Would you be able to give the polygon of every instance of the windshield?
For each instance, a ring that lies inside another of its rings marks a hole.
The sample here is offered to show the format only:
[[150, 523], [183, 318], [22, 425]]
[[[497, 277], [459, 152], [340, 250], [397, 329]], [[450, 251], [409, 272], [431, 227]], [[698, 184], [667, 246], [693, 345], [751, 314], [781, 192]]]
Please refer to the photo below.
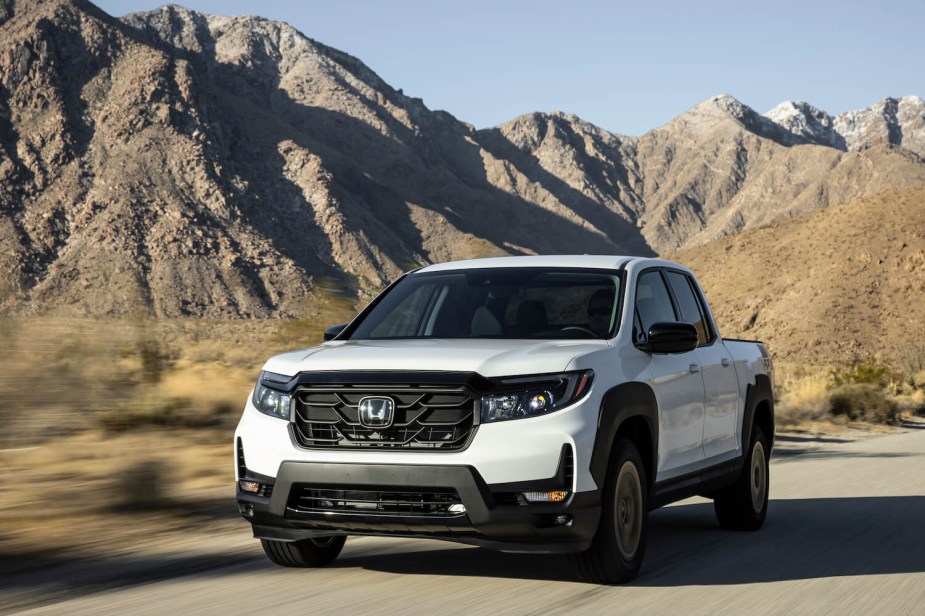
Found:
[[603, 339], [615, 335], [621, 280], [620, 274], [601, 270], [553, 268], [493, 268], [416, 274], [408, 275], [387, 292], [349, 333], [348, 339], [451, 338]]

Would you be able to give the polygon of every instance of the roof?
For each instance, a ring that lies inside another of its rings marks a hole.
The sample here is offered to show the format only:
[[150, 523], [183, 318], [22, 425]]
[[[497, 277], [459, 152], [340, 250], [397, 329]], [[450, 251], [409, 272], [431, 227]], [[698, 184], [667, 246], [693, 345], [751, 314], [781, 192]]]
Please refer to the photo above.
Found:
[[468, 269], [511, 267], [552, 267], [606, 269], [611, 270], [616, 269], [638, 257], [610, 255], [545, 255], [541, 256], [515, 256], [475, 259], [445, 262], [431, 265], [421, 268], [418, 272], [433, 272]]

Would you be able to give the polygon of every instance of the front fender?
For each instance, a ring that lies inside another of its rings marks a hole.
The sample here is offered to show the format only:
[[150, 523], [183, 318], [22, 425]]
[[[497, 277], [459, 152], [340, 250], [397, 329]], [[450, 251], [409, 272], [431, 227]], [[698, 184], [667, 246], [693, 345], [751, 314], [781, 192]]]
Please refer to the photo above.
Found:
[[590, 473], [599, 487], [603, 486], [607, 473], [613, 444], [620, 427], [629, 419], [639, 417], [646, 422], [649, 433], [648, 453], [640, 446], [640, 453], [647, 465], [648, 482], [651, 486], [654, 482], [657, 466], [658, 439], [659, 433], [658, 408], [654, 392], [648, 384], [637, 382], [631, 382], [618, 385], [607, 392], [603, 398], [591, 460]]

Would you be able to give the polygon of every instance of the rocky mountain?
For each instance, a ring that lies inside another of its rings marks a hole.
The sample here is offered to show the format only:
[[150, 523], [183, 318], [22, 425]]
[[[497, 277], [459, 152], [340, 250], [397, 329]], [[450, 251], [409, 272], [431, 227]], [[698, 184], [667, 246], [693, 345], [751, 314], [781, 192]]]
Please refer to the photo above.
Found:
[[498, 127], [481, 131], [388, 85], [358, 59], [311, 40], [288, 25], [259, 18], [207, 16], [174, 5], [116, 20], [85, 0], [0, 0], [0, 39], [8, 52], [0, 58], [0, 302], [4, 310], [104, 315], [149, 314], [159, 316], [276, 316], [305, 314], [321, 285], [366, 294], [417, 264], [476, 256], [541, 253], [662, 253], [885, 190], [925, 186], [925, 165], [916, 153], [920, 130], [913, 102], [894, 105], [901, 139], [885, 112], [861, 113], [828, 123], [846, 142], [827, 142], [780, 113], [762, 116], [729, 96], [716, 96], [641, 138], [616, 135], [566, 114], [528, 114]]
[[917, 96], [907, 96], [900, 98], [887, 98], [874, 105], [858, 111], [850, 111], [833, 116], [804, 102], [787, 101], [768, 112], [765, 116], [794, 135], [797, 139], [846, 151], [858, 151], [879, 146], [902, 147], [925, 159], [925, 101]]
[[718, 95], [698, 105], [664, 125], [637, 138], [612, 135], [578, 120], [575, 116], [530, 114], [496, 128], [478, 132], [480, 142], [490, 151], [506, 158], [531, 177], [546, 177], [546, 184], [561, 186], [556, 194], [564, 201], [577, 194], [627, 220], [650, 249], [659, 254], [706, 242], [750, 228], [884, 191], [925, 185], [925, 165], [917, 155], [902, 147], [887, 145], [873, 146], [850, 152], [815, 142], [758, 113], [728, 95]]
[[834, 127], [835, 121], [833, 117], [826, 112], [802, 101], [785, 101], [765, 114], [766, 118], [793, 134], [795, 138], [801, 142], [822, 145], [847, 151], [846, 139]]

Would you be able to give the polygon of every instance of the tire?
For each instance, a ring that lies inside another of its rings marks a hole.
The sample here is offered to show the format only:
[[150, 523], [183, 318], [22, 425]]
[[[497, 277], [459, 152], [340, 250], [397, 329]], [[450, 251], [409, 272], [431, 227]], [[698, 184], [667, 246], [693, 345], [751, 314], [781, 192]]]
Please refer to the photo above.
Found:
[[769, 460], [770, 454], [766, 438], [760, 427], [754, 426], [745, 466], [735, 484], [718, 492], [714, 498], [714, 507], [717, 520], [723, 529], [756, 531], [763, 525], [767, 512], [770, 477], [769, 476]]
[[300, 567], [307, 568], [324, 566], [334, 561], [340, 553], [345, 543], [346, 537], [342, 535], [307, 539], [293, 542], [260, 539], [261, 543], [265, 553], [272, 562], [278, 565], [288, 567]]
[[579, 579], [586, 582], [602, 584], [619, 584], [633, 579], [637, 574], [642, 562], [646, 546], [648, 517], [648, 491], [645, 470], [641, 457], [634, 443], [628, 439], [619, 437], [614, 444], [614, 455], [609, 468], [602, 497], [602, 507], [600, 523], [589, 550], [569, 556], [573, 568]]

